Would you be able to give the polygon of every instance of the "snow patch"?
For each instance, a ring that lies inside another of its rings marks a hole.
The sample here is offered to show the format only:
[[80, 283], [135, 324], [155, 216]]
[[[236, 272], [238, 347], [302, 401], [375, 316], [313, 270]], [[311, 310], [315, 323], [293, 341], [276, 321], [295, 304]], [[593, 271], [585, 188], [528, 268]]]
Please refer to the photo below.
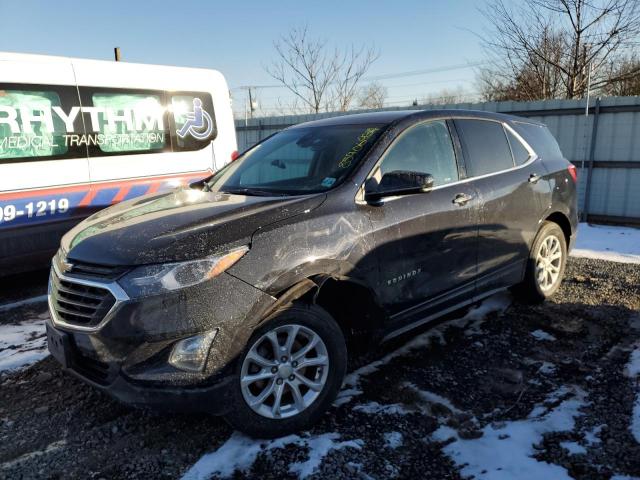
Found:
[[544, 361], [543, 362], [539, 369], [538, 368], [538, 372], [543, 374], [546, 375], [551, 375], [555, 373], [556, 369], [556, 365], [550, 362]]
[[584, 223], [580, 223], [578, 229], [575, 247], [571, 252], [571, 256], [606, 260], [626, 263], [640, 263], [640, 229], [621, 227], [601, 226], [591, 225]]
[[308, 439], [296, 444], [309, 447], [309, 459], [303, 462], [296, 463], [289, 465], [289, 472], [297, 474], [300, 479], [306, 478], [315, 472], [320, 465], [322, 461], [331, 450], [341, 449], [349, 447], [360, 450], [365, 443], [360, 440], [356, 440], [340, 442], [335, 442], [340, 436], [336, 433], [329, 433]]
[[458, 414], [463, 412], [453, 405], [453, 403], [448, 399], [434, 392], [419, 389], [417, 386], [408, 382], [403, 385], [410, 388], [416, 392], [420, 398], [422, 400], [430, 404], [439, 404], [443, 405], [452, 412]]
[[576, 442], [566, 441], [564, 442], [560, 442], [560, 446], [565, 449], [571, 454], [573, 455], [582, 454], [586, 454], [587, 452], [586, 448]]
[[[637, 344], [635, 348], [631, 353], [629, 362], [626, 367], [625, 371], [625, 375], [634, 380], [635, 380], [637, 384], [640, 379], [640, 344]], [[633, 436], [636, 442], [640, 443], [640, 387], [638, 389], [632, 411], [630, 429]]]
[[0, 372], [19, 369], [35, 363], [48, 355], [46, 343], [46, 333], [44, 320], [43, 319], [25, 321], [18, 324], [0, 324]]
[[333, 403], [333, 406], [338, 407], [348, 403], [352, 400], [354, 396], [357, 396], [363, 393], [361, 390], [353, 388], [345, 388], [339, 392], [336, 399]]
[[40, 456], [55, 452], [65, 447], [66, 445], [66, 439], [61, 440], [57, 441], [50, 444], [44, 449], [31, 452], [24, 454], [19, 457], [9, 461], [0, 464], [0, 470], [10, 468], [16, 465]]
[[462, 440], [455, 430], [443, 425], [431, 435], [433, 440], [444, 442], [454, 438], [453, 442], [444, 446], [443, 450], [460, 468], [463, 476], [473, 476], [477, 479], [496, 480], [538, 480], [542, 478], [570, 479], [567, 471], [563, 467], [536, 460], [533, 456], [535, 452], [533, 446], [541, 441], [545, 433], [574, 430], [576, 416], [582, 415], [579, 410], [585, 403], [586, 393], [577, 388], [570, 389], [562, 388], [549, 397], [547, 401], [556, 401], [568, 392], [572, 392], [572, 397], [563, 401], [556, 407], [550, 410], [542, 406], [535, 408], [526, 420], [507, 422], [496, 429], [490, 424], [483, 428], [483, 436], [477, 439]]
[[399, 404], [392, 404], [384, 405], [374, 401], [370, 402], [353, 407], [353, 410], [362, 412], [368, 414], [374, 415], [378, 414], [397, 415], [405, 415], [411, 413], [410, 411], [406, 409], [403, 405]]
[[588, 431], [584, 433], [584, 439], [588, 446], [592, 446], [600, 443], [601, 441], [599, 436], [604, 425], [599, 425]]
[[228, 440], [218, 449], [201, 457], [183, 476], [182, 480], [204, 480], [216, 475], [223, 477], [231, 477], [236, 471], [247, 472], [251, 467], [259, 454], [291, 445], [308, 448], [308, 457], [306, 461], [290, 464], [289, 472], [303, 479], [314, 473], [328, 453], [333, 450], [349, 448], [361, 449], [364, 444], [361, 440], [354, 440], [339, 442], [339, 434], [333, 433], [304, 437], [297, 435], [291, 435], [277, 439], [266, 441], [253, 439], [235, 431]]
[[630, 427], [632, 434], [635, 439], [637, 443], [640, 443], [640, 392], [636, 398], [633, 409], [631, 423]]
[[464, 326], [466, 336], [474, 336], [482, 333], [481, 327], [483, 322], [490, 313], [497, 312], [501, 313], [505, 311], [512, 302], [512, 297], [506, 290], [487, 298], [478, 306], [472, 309], [463, 317], [450, 323], [449, 325]]
[[630, 378], [635, 378], [640, 376], [640, 344], [631, 352], [629, 363], [628, 363], [625, 371], [625, 375]]
[[531, 332], [532, 336], [538, 340], [543, 341], [556, 341], [556, 337], [540, 329]]
[[395, 449], [400, 447], [403, 443], [403, 437], [402, 433], [395, 431], [389, 432], [384, 434], [385, 447]]

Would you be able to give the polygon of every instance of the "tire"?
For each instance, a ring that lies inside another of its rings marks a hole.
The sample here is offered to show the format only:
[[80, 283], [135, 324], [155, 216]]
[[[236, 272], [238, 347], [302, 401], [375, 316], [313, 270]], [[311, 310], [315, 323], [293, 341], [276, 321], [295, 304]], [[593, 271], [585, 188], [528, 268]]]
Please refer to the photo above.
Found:
[[[567, 247], [564, 232], [556, 223], [545, 221], [537, 234], [530, 252], [523, 282], [515, 286], [512, 290], [517, 299], [525, 303], [533, 304], [541, 303], [554, 294], [560, 286], [564, 274], [567, 257]], [[554, 257], [559, 254], [559, 258]]]
[[[236, 429], [256, 438], [276, 438], [306, 429], [315, 424], [335, 399], [345, 376], [347, 364], [347, 349], [342, 331], [333, 318], [323, 309], [316, 305], [294, 304], [273, 314], [255, 331], [241, 355], [234, 371], [231, 396], [233, 408], [224, 418]], [[279, 358], [275, 358], [275, 349], [274, 338], [279, 350]], [[293, 344], [288, 348], [290, 338], [294, 339]], [[280, 397], [279, 409], [275, 404]], [[312, 339], [316, 342], [311, 348]]]

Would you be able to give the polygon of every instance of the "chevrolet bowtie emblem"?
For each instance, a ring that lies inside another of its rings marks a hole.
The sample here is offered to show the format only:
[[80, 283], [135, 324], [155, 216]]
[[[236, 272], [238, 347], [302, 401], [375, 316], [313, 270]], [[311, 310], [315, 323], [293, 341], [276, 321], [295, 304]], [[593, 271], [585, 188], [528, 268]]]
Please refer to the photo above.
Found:
[[63, 258], [63, 259], [60, 260], [59, 264], [60, 270], [61, 268], [61, 273], [66, 273], [70, 271], [73, 267], [74, 265]]

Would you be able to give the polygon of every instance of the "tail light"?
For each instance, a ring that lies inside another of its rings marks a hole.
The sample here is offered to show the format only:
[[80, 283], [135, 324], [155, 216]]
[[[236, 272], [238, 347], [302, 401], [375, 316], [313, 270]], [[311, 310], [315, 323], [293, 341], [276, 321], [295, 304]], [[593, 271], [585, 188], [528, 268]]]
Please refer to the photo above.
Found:
[[235, 161], [239, 156], [239, 152], [236, 150], [232, 152], [231, 157], [231, 161]]
[[574, 182], [575, 183], [577, 183], [577, 169], [575, 165], [569, 165], [568, 170], [568, 171]]

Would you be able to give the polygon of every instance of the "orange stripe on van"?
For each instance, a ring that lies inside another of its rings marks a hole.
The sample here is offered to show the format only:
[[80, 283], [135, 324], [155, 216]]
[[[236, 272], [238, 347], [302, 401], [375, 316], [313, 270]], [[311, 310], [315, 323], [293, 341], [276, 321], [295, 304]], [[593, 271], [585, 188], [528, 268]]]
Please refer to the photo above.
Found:
[[149, 193], [155, 192], [164, 183], [168, 181], [175, 180], [181, 185], [185, 185], [196, 180], [206, 178], [212, 174], [211, 169], [206, 171], [169, 175], [146, 177], [90, 183], [85, 183], [66, 186], [58, 186], [16, 191], [0, 192], [0, 201], [52, 195], [77, 192], [83, 191], [87, 191], [81, 202], [84, 206], [90, 205], [97, 192], [106, 188], [120, 187], [120, 191], [115, 198], [124, 198], [132, 186], [150, 184]]

